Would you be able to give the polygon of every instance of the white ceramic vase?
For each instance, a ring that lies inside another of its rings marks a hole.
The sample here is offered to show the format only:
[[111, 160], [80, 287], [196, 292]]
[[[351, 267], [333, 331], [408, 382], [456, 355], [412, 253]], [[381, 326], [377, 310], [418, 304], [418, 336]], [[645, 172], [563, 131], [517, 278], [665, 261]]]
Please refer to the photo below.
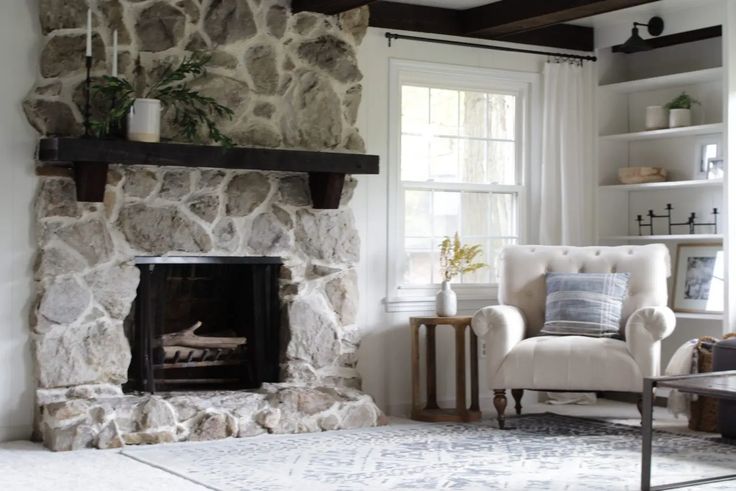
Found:
[[668, 127], [668, 117], [666, 109], [662, 106], [646, 106], [645, 127], [648, 130], [662, 129]]
[[161, 101], [157, 99], [153, 99], [137, 98], [134, 102], [129, 112], [127, 120], [127, 139], [131, 141], [148, 142], [160, 142]]
[[451, 288], [450, 281], [443, 281], [442, 284], [441, 290], [439, 290], [436, 296], [436, 310], [438, 316], [445, 317], [455, 316], [457, 313], [457, 298], [456, 294]]
[[669, 114], [669, 128], [684, 127], [691, 125], [691, 109], [670, 109]]

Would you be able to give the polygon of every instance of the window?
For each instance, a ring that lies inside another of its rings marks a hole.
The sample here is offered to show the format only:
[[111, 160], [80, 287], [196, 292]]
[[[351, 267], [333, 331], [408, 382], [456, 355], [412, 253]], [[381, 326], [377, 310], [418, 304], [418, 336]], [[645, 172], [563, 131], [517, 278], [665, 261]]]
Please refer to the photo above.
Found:
[[456, 280], [465, 289], [487, 289], [497, 282], [497, 257], [502, 247], [521, 241], [525, 206], [526, 120], [530, 81], [504, 79], [503, 72], [472, 69], [472, 74], [448, 67], [412, 70], [417, 67], [394, 66], [391, 131], [394, 189], [396, 207], [392, 207], [394, 237], [391, 241], [394, 267], [393, 281], [394, 295], [422, 295], [430, 293], [440, 281], [438, 250], [443, 238], [458, 232], [465, 243], [482, 245], [484, 257], [480, 259], [491, 266]]

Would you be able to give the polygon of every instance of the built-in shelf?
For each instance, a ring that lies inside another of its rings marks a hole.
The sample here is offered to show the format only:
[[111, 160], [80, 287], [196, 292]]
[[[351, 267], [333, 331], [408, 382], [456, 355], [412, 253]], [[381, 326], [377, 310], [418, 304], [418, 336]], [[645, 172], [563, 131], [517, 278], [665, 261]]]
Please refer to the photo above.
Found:
[[704, 69], [634, 80], [617, 83], [605, 84], [600, 86], [601, 89], [621, 93], [630, 93], [644, 91], [670, 88], [690, 85], [707, 82], [713, 82], [721, 80], [723, 75], [723, 69], [720, 67]]
[[719, 241], [723, 239], [723, 234], [674, 234], [672, 235], [633, 235], [611, 236], [606, 236], [600, 237], [600, 240], [605, 241], [618, 241], [637, 242], [642, 241], [646, 242], [663, 241], [676, 241], [680, 242], [705, 241]]
[[702, 320], [721, 321], [723, 320], [723, 313], [699, 313], [679, 312], [675, 312], [676, 319]]
[[221, 146], [169, 143], [147, 143], [122, 140], [107, 140], [92, 138], [59, 138], [54, 137], [40, 139], [38, 161], [50, 164], [69, 164], [73, 166], [78, 201], [103, 202], [109, 164], [220, 168], [225, 169], [244, 169], [308, 173], [313, 207], [320, 209], [333, 209], [338, 207], [346, 174], [379, 174], [378, 156], [352, 153], [241, 147], [226, 148]]
[[721, 187], [723, 183], [722, 179], [713, 179], [711, 180], [692, 180], [670, 181], [633, 184], [600, 185], [599, 189], [603, 190], [622, 191], [639, 191], [662, 190], [685, 189], [716, 187]]
[[684, 136], [692, 136], [710, 134], [722, 133], [724, 125], [721, 123], [713, 123], [711, 124], [696, 125], [684, 127], [626, 133], [619, 134], [601, 135], [599, 139], [607, 141], [637, 141], [655, 139], [673, 138]]

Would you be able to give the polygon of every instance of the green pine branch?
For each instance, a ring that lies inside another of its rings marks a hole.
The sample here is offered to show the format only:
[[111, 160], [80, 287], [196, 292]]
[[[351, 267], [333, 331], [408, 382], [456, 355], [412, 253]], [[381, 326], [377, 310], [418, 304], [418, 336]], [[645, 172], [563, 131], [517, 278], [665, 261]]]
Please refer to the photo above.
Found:
[[[190, 142], [199, 142], [203, 140], [201, 133], [202, 127], [209, 140], [227, 146], [233, 146], [232, 140], [218, 129], [217, 121], [227, 118], [231, 120], [234, 113], [232, 109], [220, 104], [213, 98], [202, 95], [196, 90], [190, 87], [190, 83], [207, 74], [205, 67], [211, 57], [198, 53], [185, 58], [178, 66], [166, 66], [158, 80], [145, 91], [142, 97], [160, 100], [163, 108], [168, 111], [173, 111], [172, 123], [179, 136]], [[102, 81], [94, 85], [93, 90], [96, 96], [107, 104], [104, 117], [100, 121], [95, 120], [91, 121], [93, 130], [98, 137], [109, 136], [114, 126], [120, 126], [127, 115], [136, 97], [136, 93], [131, 83], [122, 78], [104, 76]]]

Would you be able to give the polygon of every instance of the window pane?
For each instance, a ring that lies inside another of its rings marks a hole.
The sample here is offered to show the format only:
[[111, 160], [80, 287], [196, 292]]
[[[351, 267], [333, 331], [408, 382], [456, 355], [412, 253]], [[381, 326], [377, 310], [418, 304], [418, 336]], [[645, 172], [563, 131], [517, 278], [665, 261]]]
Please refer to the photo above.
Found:
[[401, 168], [402, 180], [424, 181], [428, 179], [429, 165], [429, 140], [422, 136], [418, 136], [402, 135], [401, 142]]
[[478, 236], [490, 236], [489, 225], [491, 220], [489, 195], [486, 193], [462, 192], [462, 220], [461, 237]]
[[491, 197], [491, 213], [492, 235], [501, 236], [512, 236], [516, 235], [515, 217], [515, 195], [508, 193], [504, 194], [493, 194]]
[[423, 134], [427, 132], [429, 123], [429, 89], [424, 87], [402, 86], [402, 98], [401, 102], [402, 110], [402, 116], [401, 129], [403, 133], [408, 133]]
[[432, 283], [432, 270], [436, 261], [431, 247], [432, 243], [431, 239], [405, 239], [405, 249], [403, 273], [403, 281], [408, 284], [428, 284]]
[[477, 137], [486, 137], [486, 123], [487, 119], [486, 114], [487, 105], [486, 98], [486, 94], [477, 92], [469, 92], [465, 91], [459, 93], [460, 101], [460, 134], [464, 136]]
[[431, 222], [431, 202], [432, 196], [430, 191], [420, 191], [408, 190], [404, 192], [405, 204], [405, 223], [404, 228], [406, 237], [432, 237]]
[[453, 138], [434, 138], [430, 144], [430, 178], [441, 181], [458, 181], [460, 177], [458, 170], [458, 140]]
[[[404, 183], [404, 253], [400, 262], [404, 284], [425, 285], [441, 281], [439, 270], [439, 245], [444, 237], [459, 233], [464, 244], [480, 244], [484, 251], [477, 260], [492, 266], [456, 279], [469, 284], [496, 282], [496, 258], [503, 246], [515, 242], [518, 231], [518, 194], [515, 190], [480, 191], [477, 186], [470, 191], [470, 185], [483, 184], [517, 185], [517, 167], [516, 96], [471, 90], [402, 86], [400, 175]], [[453, 183], [452, 190], [442, 189], [445, 183]], [[411, 181], [422, 182], [422, 186], [412, 185]], [[508, 240], [495, 237], [514, 237]]]
[[459, 107], [458, 92], [453, 90], [439, 89], [431, 89], [430, 94], [430, 121], [433, 128], [433, 133], [453, 136], [458, 134], [458, 126], [459, 118], [458, 111]]
[[514, 243], [518, 242], [514, 239], [491, 239], [487, 255], [490, 272], [490, 282], [497, 283], [499, 279], [498, 277], [499, 259], [501, 250], [508, 245], [516, 244]]
[[452, 236], [459, 231], [460, 219], [460, 192], [433, 192], [433, 200], [434, 236], [440, 238], [447, 236]]
[[[491, 268], [487, 267], [471, 273], [462, 275], [462, 283], [489, 283], [490, 281]], [[480, 244], [482, 247], [482, 251], [474, 261], [475, 262], [480, 262], [488, 264], [487, 255], [489, 248], [489, 241], [472, 240], [468, 240], [466, 244], [471, 245]]]
[[496, 94], [489, 94], [488, 101], [490, 120], [490, 132], [489, 136], [494, 139], [506, 139], [511, 140], [515, 139], [515, 110], [516, 112], [515, 96]]
[[515, 146], [515, 142], [488, 142], [488, 179], [489, 183], [506, 184], [512, 185], [516, 183]]
[[459, 163], [461, 170], [461, 178], [462, 182], [477, 183], [486, 183], [486, 160], [485, 156], [486, 148], [486, 144], [484, 140], [462, 140], [459, 150]]

